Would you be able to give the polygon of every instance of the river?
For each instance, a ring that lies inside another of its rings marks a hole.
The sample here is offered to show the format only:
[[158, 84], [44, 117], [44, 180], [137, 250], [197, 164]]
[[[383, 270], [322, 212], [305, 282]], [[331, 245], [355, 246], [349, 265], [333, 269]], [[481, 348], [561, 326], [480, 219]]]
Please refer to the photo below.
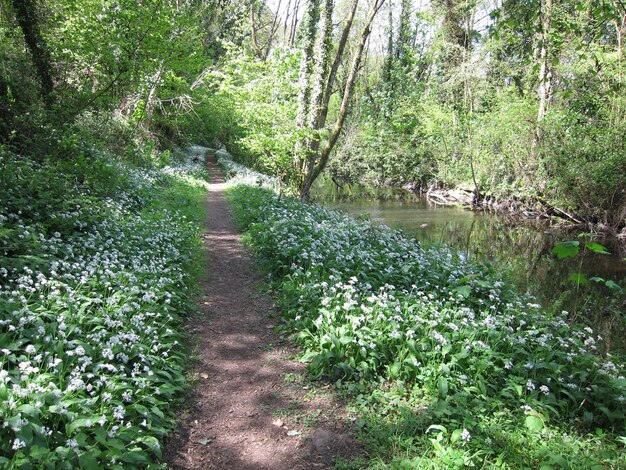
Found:
[[589, 279], [595, 277], [613, 281], [626, 289], [626, 247], [615, 239], [597, 237], [593, 240], [606, 246], [611, 255], [603, 255], [591, 252], [583, 252], [571, 258], [559, 260], [550, 252], [557, 242], [579, 239], [578, 233], [556, 228], [545, 221], [531, 221], [485, 212], [475, 212], [458, 207], [446, 207], [430, 203], [424, 198], [403, 190], [384, 188], [380, 189], [359, 185], [351, 185], [340, 188], [332, 182], [322, 180], [313, 191], [313, 200], [353, 216], [368, 218], [373, 221], [403, 230], [405, 234], [429, 245], [446, 244], [456, 249], [463, 257], [494, 264], [522, 290], [531, 293], [548, 309], [567, 310], [573, 319], [587, 323], [605, 337], [607, 350], [626, 352], [626, 320], [625, 293], [616, 294], [602, 283], [592, 281], [582, 286], [571, 278], [581, 272]]

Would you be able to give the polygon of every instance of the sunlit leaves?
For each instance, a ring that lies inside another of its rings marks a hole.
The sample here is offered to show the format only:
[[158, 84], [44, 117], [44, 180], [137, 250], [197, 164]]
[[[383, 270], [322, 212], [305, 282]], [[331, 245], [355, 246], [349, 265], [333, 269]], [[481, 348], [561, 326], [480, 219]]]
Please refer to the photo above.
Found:
[[105, 153], [94, 152], [89, 161], [78, 158], [70, 165], [49, 162], [43, 165], [2, 152], [4, 197], [0, 197], [0, 225], [10, 227], [18, 234], [14, 243], [3, 247], [0, 273], [0, 414], [7, 425], [0, 429], [0, 454], [11, 457], [15, 466], [36, 466], [106, 468], [123, 461], [128, 466], [145, 466], [161, 456], [159, 442], [173, 422], [169, 409], [182, 389], [185, 358], [181, 345], [180, 316], [188, 305], [189, 285], [193, 268], [190, 254], [197, 246], [197, 227], [190, 219], [201, 221], [203, 185], [200, 160], [190, 154], [189, 160], [160, 170], [149, 165], [137, 169]]

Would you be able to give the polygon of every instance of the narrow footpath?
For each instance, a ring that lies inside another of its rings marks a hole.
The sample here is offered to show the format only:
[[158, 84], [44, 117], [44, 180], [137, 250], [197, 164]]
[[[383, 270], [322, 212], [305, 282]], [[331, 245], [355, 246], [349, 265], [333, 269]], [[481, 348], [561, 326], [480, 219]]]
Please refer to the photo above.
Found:
[[191, 373], [196, 382], [179, 422], [180, 428], [166, 443], [165, 458], [169, 468], [182, 469], [286, 469], [331, 468], [336, 456], [353, 457], [359, 453], [357, 446], [345, 431], [340, 407], [324, 387], [310, 387], [304, 381], [303, 365], [289, 359], [291, 352], [274, 332], [276, 319], [271, 300], [259, 291], [259, 279], [255, 272], [251, 255], [242, 245], [224, 197], [225, 183], [213, 156], [209, 156], [208, 168], [211, 182], [206, 202], [208, 215], [204, 244], [208, 259], [208, 275], [202, 286], [204, 295], [200, 299], [200, 315], [188, 324], [190, 337], [194, 338], [196, 359]]

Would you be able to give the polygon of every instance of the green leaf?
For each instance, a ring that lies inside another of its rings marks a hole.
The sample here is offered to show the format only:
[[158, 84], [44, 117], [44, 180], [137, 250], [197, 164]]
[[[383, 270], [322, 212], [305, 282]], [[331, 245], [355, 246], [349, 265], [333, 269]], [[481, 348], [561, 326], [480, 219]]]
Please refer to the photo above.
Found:
[[440, 377], [438, 380], [437, 387], [439, 395], [439, 397], [443, 399], [448, 395], [449, 387], [447, 379], [444, 377]]
[[537, 416], [531, 415], [526, 417], [525, 422], [526, 427], [532, 432], [537, 432], [543, 429], [543, 421]]
[[151, 406], [151, 411], [157, 416], [162, 419], [165, 417], [164, 413], [158, 408], [154, 406], [152, 408]]
[[94, 449], [86, 452], [79, 457], [79, 462], [80, 468], [89, 469], [98, 468], [99, 466], [98, 462], [97, 457], [100, 453], [97, 449]]
[[606, 286], [611, 289], [617, 292], [622, 292], [622, 287], [620, 286], [615, 282], [611, 280], [607, 280], [605, 283]]
[[67, 433], [71, 435], [76, 430], [85, 427], [89, 428], [95, 425], [97, 421], [102, 417], [99, 416], [93, 416], [90, 418], [82, 418], [76, 419], [70, 423], [66, 427]]
[[586, 285], [589, 283], [589, 279], [583, 274], [579, 272], [577, 273], [571, 274], [567, 279], [579, 285]]
[[471, 288], [472, 287], [464, 285], [466, 286], [460, 286], [455, 289], [455, 293], [456, 292], [465, 298], [468, 298], [471, 294]]
[[462, 435], [463, 431], [462, 429], [455, 429], [452, 433], [450, 438], [450, 442], [453, 443], [454, 443], [460, 440]]
[[18, 407], [17, 410], [18, 411], [22, 414], [31, 417], [36, 417], [40, 415], [39, 409], [35, 408], [33, 405], [27, 404], [25, 404]]
[[136, 448], [125, 452], [121, 455], [120, 455], [119, 459], [126, 463], [133, 464], [145, 464], [149, 462], [146, 453], [142, 449]]
[[558, 259], [562, 259], [573, 256], [577, 255], [580, 251], [580, 245], [579, 241], [568, 241], [556, 244], [552, 249], [552, 253], [556, 255]]
[[445, 434], [447, 434], [447, 430], [444, 426], [440, 425], [432, 425], [427, 428], [426, 433], [431, 432], [429, 431], [433, 430], [439, 431]]
[[607, 249], [607, 248], [602, 245], [598, 243], [592, 242], [585, 242], [585, 248], [597, 254], [610, 255], [610, 253]]
[[136, 442], [145, 444], [160, 460], [162, 456], [161, 448], [160, 444], [157, 438], [153, 436], [144, 436], [137, 439]]

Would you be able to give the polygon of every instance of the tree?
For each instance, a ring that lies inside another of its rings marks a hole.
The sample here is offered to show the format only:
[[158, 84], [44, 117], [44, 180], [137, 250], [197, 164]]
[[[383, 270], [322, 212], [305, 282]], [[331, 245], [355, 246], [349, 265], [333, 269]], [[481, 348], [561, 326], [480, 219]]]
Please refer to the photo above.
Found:
[[32, 59], [40, 84], [42, 97], [48, 108], [52, 103], [52, 94], [54, 90], [54, 85], [50, 54], [47, 46], [42, 36], [40, 29], [41, 24], [40, 17], [40, 13], [37, 0], [12, 0], [12, 4], [15, 12], [16, 19], [22, 31], [27, 46], [30, 52]]
[[[313, 183], [325, 168], [342, 131], [349, 110], [353, 92], [371, 29], [372, 23], [385, 0], [373, 0], [368, 11], [357, 39], [357, 43], [347, 75], [339, 88], [343, 91], [338, 113], [326, 139], [322, 142], [322, 132], [326, 130], [329, 103], [337, 78], [337, 72], [341, 63], [345, 58], [346, 45], [352, 28], [359, 1], [353, 0], [334, 57], [331, 62], [332, 34], [332, 16], [334, 9], [334, 1], [326, 0], [320, 13], [320, 0], [311, 0], [308, 4], [306, 14], [307, 21], [304, 38], [300, 72], [300, 88], [297, 127], [304, 138], [298, 143], [295, 154], [296, 167], [298, 178], [297, 185], [301, 200], [307, 200]], [[313, 69], [313, 63], [318, 63], [317, 67]]]

